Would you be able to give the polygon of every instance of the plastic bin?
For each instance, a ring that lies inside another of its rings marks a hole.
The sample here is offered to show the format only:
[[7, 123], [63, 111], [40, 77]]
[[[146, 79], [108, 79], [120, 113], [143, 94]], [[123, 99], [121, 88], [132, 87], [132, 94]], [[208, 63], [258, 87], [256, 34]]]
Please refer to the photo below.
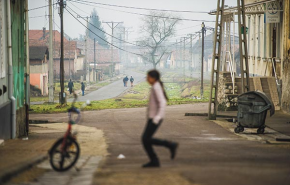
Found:
[[270, 110], [270, 116], [272, 116], [275, 112], [275, 108], [272, 102], [267, 96], [266, 94], [260, 91], [249, 91], [238, 96], [238, 108], [237, 119], [238, 125], [235, 129], [235, 133], [239, 133], [244, 131], [244, 128], [258, 128], [257, 131], [258, 134], [263, 134], [265, 129], [265, 122], [267, 114], [267, 111]]

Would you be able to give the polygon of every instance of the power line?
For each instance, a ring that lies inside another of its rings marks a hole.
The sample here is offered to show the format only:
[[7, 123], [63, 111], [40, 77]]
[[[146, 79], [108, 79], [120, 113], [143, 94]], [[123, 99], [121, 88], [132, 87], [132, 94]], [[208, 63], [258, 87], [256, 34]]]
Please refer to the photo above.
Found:
[[[79, 18], [81, 18], [91, 25], [95, 28], [104, 33], [110, 36], [110, 37], [114, 37], [113, 38], [125, 43], [126, 43], [136, 46], [140, 47], [144, 47], [145, 46], [135, 44], [124, 40], [120, 39], [119, 38], [112, 35], [97, 27], [88, 21], [86, 20], [82, 17]], [[78, 15], [80, 15], [76, 13], [78, 12], [76, 12], [71, 8], [67, 6], [71, 10]]]
[[187, 27], [176, 30], [176, 31], [183, 30], [195, 27], [200, 26], [200, 24], [197, 25], [188, 27]]
[[133, 54], [139, 56], [143, 56], [143, 55], [136, 53], [131, 52], [123, 49], [117, 46], [116, 46], [113, 44], [107, 41], [95, 33], [90, 29], [86, 26], [80, 21], [68, 10], [67, 10], [70, 15], [75, 19], [88, 30], [98, 37], [99, 38], [110, 45], [120, 50]]
[[[90, 14], [82, 10], [76, 6], [72, 3], [70, 3], [70, 4], [79, 10], [88, 15]], [[71, 9], [71, 8], [70, 7], [70, 9]]]
[[34, 16], [28, 18], [30, 19], [31, 18], [35, 18], [46, 17], [48, 15], [43, 15], [39, 16]]
[[[80, 0], [79, 1], [80, 2], [84, 2], [88, 3], [97, 4], [105, 6], [117, 7], [121, 8], [134, 9], [145, 10], [156, 11], [171, 12], [188, 13], [207, 13], [209, 12], [203, 11], [196, 11], [182, 10], [178, 10], [166, 9], [162, 9], [146, 8], [140, 7], [126, 6], [110, 4], [100, 3], [88, 1]], [[74, 1], [74, 2], [78, 2], [78, 1]]]
[[78, 1], [70, 1], [73, 2], [89, 6], [93, 6], [96, 7], [110, 10], [115, 11], [131, 14], [142, 16], [146, 16], [160, 18], [170, 19], [184, 21], [202, 22], [214, 22], [216, 21], [203, 20], [186, 19], [184, 18], [176, 18], [172, 17], [160, 16], [145, 14], [133, 12], [129, 12], [120, 10], [113, 9], [101, 7], [99, 6], [93, 5], [86, 3]]
[[[114, 38], [122, 42], [124, 42], [135, 46], [142, 47], [146, 47], [143, 45], [136, 44], [126, 41], [123, 40], [118, 38], [118, 37], [113, 36], [113, 38]], [[82, 19], [97, 29], [102, 32], [112, 37], [112, 35], [98, 28], [94, 25], [88, 21], [87, 21], [82, 17], [81, 17]], [[74, 11], [71, 7], [67, 6], [68, 8], [78, 15], [78, 13]], [[172, 46], [170, 45], [168, 46], [163, 46], [166, 47]], [[192, 27], [198, 26], [199, 25], [196, 25]], [[78, 9], [82, 11], [82, 10], [78, 8]], [[186, 35], [188, 34], [184, 34], [182, 35]]]
[[[42, 6], [34, 8], [27, 10], [30, 11], [35, 10], [47, 7], [50, 5], [45, 5], [43, 6]], [[53, 5], [57, 4], [59, 3], [55, 3]]]

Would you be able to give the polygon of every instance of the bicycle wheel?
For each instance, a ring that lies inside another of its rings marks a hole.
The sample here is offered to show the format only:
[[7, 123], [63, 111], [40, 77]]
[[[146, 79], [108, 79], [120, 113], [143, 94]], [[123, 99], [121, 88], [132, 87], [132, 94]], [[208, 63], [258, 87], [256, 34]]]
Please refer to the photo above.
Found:
[[63, 141], [64, 138], [61, 138], [54, 144], [49, 152], [50, 158], [50, 163], [52, 167], [55, 171], [60, 171], [58, 172], [66, 171], [72, 167], [73, 166], [74, 166], [78, 159], [79, 158], [80, 150], [79, 146], [75, 139], [74, 139], [71, 137], [67, 137], [66, 142], [65, 141], [63, 152], [61, 149]]

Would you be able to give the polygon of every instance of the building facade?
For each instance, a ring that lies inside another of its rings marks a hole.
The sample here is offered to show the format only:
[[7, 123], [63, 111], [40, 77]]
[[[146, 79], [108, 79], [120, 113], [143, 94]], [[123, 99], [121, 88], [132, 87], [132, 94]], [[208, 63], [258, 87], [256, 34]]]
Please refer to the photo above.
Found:
[[12, 1], [8, 0], [0, 0], [0, 11], [1, 31], [0, 30], [1, 37], [0, 51], [1, 49], [0, 63], [0, 120], [1, 118], [0, 127], [0, 139], [6, 139], [18, 137], [26, 135], [28, 130], [28, 114], [27, 109], [29, 102], [29, 95], [26, 87], [29, 87], [29, 69], [26, 67], [30, 65], [27, 58], [28, 45], [27, 38], [27, 27], [28, 19], [25, 18], [28, 17], [27, 8], [28, 2], [24, 0], [16, 0]]
[[259, 4], [254, 4], [260, 1], [252, 0], [246, 0], [246, 6], [249, 5], [246, 9], [246, 24], [248, 29], [247, 32], [248, 45], [249, 67], [249, 72], [251, 76], [257, 76], [276, 77], [276, 84], [278, 88], [280, 105], [283, 110], [290, 113], [290, 82], [289, 77], [290, 69], [289, 58], [290, 54], [289, 49], [290, 48], [289, 41], [290, 37], [289, 32], [289, 23], [290, 19], [289, 8], [290, 0], [282, 0], [270, 1]]

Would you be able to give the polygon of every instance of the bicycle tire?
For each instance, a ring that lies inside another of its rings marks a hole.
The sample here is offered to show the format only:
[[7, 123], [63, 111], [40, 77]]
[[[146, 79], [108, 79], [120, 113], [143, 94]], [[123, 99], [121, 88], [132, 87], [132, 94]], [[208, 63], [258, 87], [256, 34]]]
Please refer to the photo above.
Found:
[[[65, 155], [58, 151], [57, 152], [57, 148], [61, 146], [64, 138], [61, 138], [57, 141], [55, 143], [52, 147], [49, 152], [50, 160], [49, 160], [52, 167], [55, 171], [62, 172], [69, 170], [70, 168], [74, 166], [77, 161], [79, 157], [80, 151], [79, 145], [76, 141], [76, 140], [69, 136], [68, 138], [67, 136], [65, 147], [69, 147], [73, 145], [75, 146], [76, 150], [74, 153], [75, 153], [74, 158], [71, 162], [70, 164], [65, 167], [63, 167], [64, 160], [67, 158], [70, 158], [69, 155], [70, 152], [65, 152], [66, 156], [63, 156]], [[60, 153], [61, 157], [61, 161], [59, 161], [59, 166], [57, 166], [54, 162], [54, 156], [56, 153]]]

